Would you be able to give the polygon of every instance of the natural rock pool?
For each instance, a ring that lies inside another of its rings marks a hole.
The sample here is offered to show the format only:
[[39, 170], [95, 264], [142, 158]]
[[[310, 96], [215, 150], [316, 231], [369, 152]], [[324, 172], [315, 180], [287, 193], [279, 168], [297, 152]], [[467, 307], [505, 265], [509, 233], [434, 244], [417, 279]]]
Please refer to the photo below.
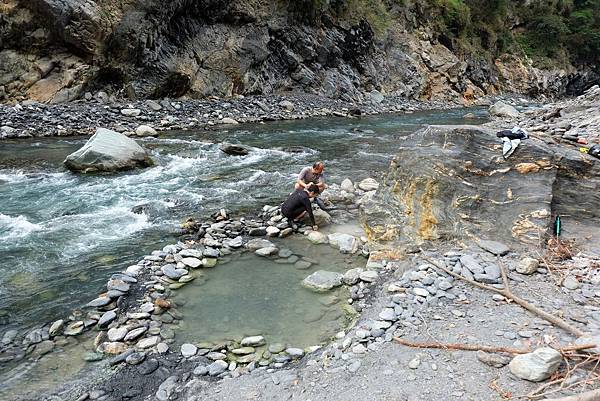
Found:
[[342, 305], [347, 303], [348, 295], [342, 288], [324, 293], [316, 293], [303, 287], [301, 281], [316, 270], [323, 270], [343, 273], [350, 268], [364, 267], [366, 259], [357, 255], [343, 255], [327, 245], [315, 245], [298, 235], [275, 242], [280, 248], [279, 254], [268, 258], [249, 253], [237, 253], [230, 256], [228, 261], [219, 263], [216, 268], [204, 269], [202, 276], [189, 285], [176, 292], [175, 302], [182, 302], [183, 320], [177, 332], [177, 342], [218, 342], [256, 335], [263, 335], [268, 343], [280, 343], [302, 348], [319, 344], [327, 340], [347, 322]]
[[[179, 223], [189, 215], [205, 216], [220, 208], [226, 208], [237, 215], [256, 212], [263, 204], [279, 204], [291, 190], [297, 171], [318, 159], [325, 161], [328, 182], [338, 182], [347, 177], [354, 181], [377, 176], [386, 169], [395, 151], [397, 137], [413, 132], [424, 124], [481, 123], [483, 118], [462, 120], [465, 109], [398, 115], [383, 115], [358, 119], [320, 119], [229, 127], [213, 131], [171, 133], [162, 137], [137, 140], [148, 149], [156, 163], [155, 167], [109, 175], [76, 175], [65, 170], [61, 160], [86, 142], [83, 138], [57, 138], [2, 142], [0, 151], [0, 337], [15, 329], [19, 339], [33, 328], [43, 328], [55, 320], [65, 317], [98, 295], [110, 274], [123, 269], [151, 251], [175, 242]], [[281, 260], [260, 258], [250, 253], [235, 254], [212, 270], [203, 269], [204, 277], [177, 292], [184, 318], [176, 328], [177, 342], [220, 341], [257, 333], [264, 334], [269, 342], [279, 342], [300, 347], [318, 344], [332, 336], [345, 322], [341, 306], [348, 297], [341, 290], [319, 295], [310, 292], [299, 284], [313, 270], [343, 271], [366, 262], [359, 257], [345, 257], [326, 245], [313, 245], [301, 238], [284, 240], [282, 245], [300, 258], [305, 257], [318, 262], [303, 270]], [[246, 145], [251, 149], [249, 156], [238, 157], [228, 156], [219, 150], [218, 144], [224, 141]], [[0, 366], [0, 379], [8, 382], [15, 375], [14, 358], [9, 365]], [[36, 379], [24, 373], [19, 380], [21, 386]], [[42, 358], [54, 358], [51, 352]]]

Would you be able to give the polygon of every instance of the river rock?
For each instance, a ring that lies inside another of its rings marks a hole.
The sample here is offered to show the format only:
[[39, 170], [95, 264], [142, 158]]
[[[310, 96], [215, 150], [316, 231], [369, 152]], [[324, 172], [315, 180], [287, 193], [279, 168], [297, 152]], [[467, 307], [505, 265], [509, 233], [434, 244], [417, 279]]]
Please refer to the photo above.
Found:
[[191, 257], [200, 259], [203, 255], [203, 251], [197, 249], [189, 248], [190, 249], [185, 249], [179, 252], [179, 255], [183, 258], [187, 257]]
[[239, 348], [236, 348], [231, 351], [233, 354], [238, 355], [246, 355], [251, 354], [255, 352], [255, 348], [253, 347], [243, 347]]
[[313, 273], [307, 277], [301, 282], [304, 287], [316, 292], [325, 292], [342, 285], [343, 276], [339, 273], [321, 270], [320, 270]]
[[360, 272], [359, 277], [362, 281], [370, 283], [376, 281], [379, 277], [379, 276], [378, 272], [371, 270], [367, 270]]
[[155, 346], [159, 343], [160, 339], [161, 338], [157, 336], [153, 336], [151, 337], [145, 338], [141, 340], [137, 343], [137, 346], [142, 349], [150, 348]]
[[84, 322], [82, 321], [77, 321], [72, 323], [66, 327], [63, 333], [66, 336], [73, 336], [78, 335], [82, 333], [84, 329]]
[[114, 342], [120, 341], [124, 339], [127, 334], [128, 330], [126, 327], [119, 327], [117, 328], [112, 328], [108, 330], [107, 334], [109, 341]]
[[123, 292], [128, 292], [130, 288], [130, 285], [125, 282], [124, 280], [120, 279], [110, 279], [107, 284], [107, 288], [110, 292], [110, 290], [115, 290]]
[[280, 229], [279, 228], [272, 226], [270, 226], [266, 228], [266, 235], [270, 237], [275, 237], [279, 235], [280, 231]]
[[243, 239], [241, 236], [237, 236], [237, 237], [223, 241], [223, 245], [228, 247], [236, 249], [242, 247], [243, 245]]
[[354, 269], [350, 269], [344, 273], [343, 278], [343, 283], [347, 285], [352, 285], [356, 284], [359, 280], [360, 278], [360, 274], [363, 270], [359, 268], [352, 268]]
[[330, 245], [338, 248], [342, 253], [356, 253], [359, 247], [359, 242], [356, 237], [348, 234], [340, 233], [334, 233], [327, 236]]
[[240, 344], [243, 347], [257, 347], [265, 344], [266, 342], [263, 336], [249, 336], [251, 337], [247, 337], [243, 338]]
[[[187, 270], [183, 269], [177, 269], [175, 265], [169, 264], [168, 264], [161, 267], [161, 271], [168, 277], [173, 280], [177, 280], [188, 273]], [[198, 260], [199, 259], [191, 258], [192, 259]], [[183, 263], [183, 258], [182, 261]]]
[[476, 355], [478, 360], [483, 363], [490, 366], [497, 368], [501, 368], [506, 365], [510, 362], [510, 358], [499, 354], [493, 353], [489, 353], [479, 350]]
[[561, 354], [557, 351], [551, 348], [545, 347], [536, 349], [534, 352], [515, 356], [509, 364], [510, 371], [516, 376], [522, 379], [535, 382], [543, 381], [551, 376], [558, 368], [562, 359]]
[[54, 322], [53, 322], [49, 329], [49, 335], [52, 337], [59, 335], [62, 331], [64, 326], [64, 320], [61, 319]]
[[[315, 224], [320, 227], [326, 226], [332, 223], [332, 218], [330, 214], [325, 211], [321, 209], [313, 209], [313, 216], [315, 220]], [[304, 224], [311, 225], [310, 216], [309, 218], [308, 214], [303, 217], [302, 221]]]
[[291, 102], [287, 100], [284, 100], [279, 103], [279, 106], [282, 108], [286, 111], [290, 112], [294, 111], [294, 104]]
[[227, 117], [223, 117], [220, 122], [223, 124], [233, 124], [231, 125], [240, 124], [235, 119]]
[[354, 191], [354, 186], [351, 180], [347, 178], [345, 179], [344, 179], [340, 185], [340, 188], [344, 191], [348, 192], [349, 193], [353, 193]]
[[158, 360], [153, 358], [152, 359], [148, 359], [142, 364], [138, 367], [138, 372], [143, 375], [148, 375], [152, 373], [157, 370], [160, 364]]
[[122, 109], [121, 112], [122, 115], [130, 117], [135, 117], [140, 115], [141, 114], [141, 110], [140, 109], [132, 108], [128, 108], [126, 109]]
[[100, 297], [91, 301], [86, 304], [86, 307], [101, 307], [109, 304], [113, 300], [109, 297]]
[[190, 357], [196, 355], [198, 349], [195, 345], [188, 343], [181, 345], [181, 354], [185, 357]]
[[262, 248], [255, 251], [255, 255], [256, 254], [260, 256], [269, 256], [274, 255], [278, 253], [278, 248], [274, 247], [265, 247], [267, 248]]
[[563, 281], [562, 286], [570, 290], [575, 290], [579, 288], [580, 284], [576, 277], [575, 277], [571, 275], [567, 275]]
[[303, 355], [304, 357], [304, 350], [300, 348], [296, 348], [290, 347], [291, 348], [286, 348], [285, 351], [287, 354], [293, 358], [301, 358]]
[[307, 237], [309, 241], [315, 244], [324, 244], [328, 242], [328, 240], [326, 235], [318, 231], [310, 231]]
[[109, 172], [126, 169], [151, 166], [153, 163], [146, 151], [133, 140], [122, 134], [102, 128], [98, 128], [95, 133], [82, 148], [67, 156], [64, 162], [67, 168], [73, 171], [86, 173], [93, 172]]
[[505, 103], [501, 101], [499, 101], [489, 107], [488, 111], [490, 115], [500, 117], [516, 118], [520, 116], [520, 112], [512, 106]]
[[197, 268], [201, 266], [202, 265], [202, 261], [201, 260], [194, 257], [190, 257], [188, 258], [183, 258], [181, 261], [183, 264], [192, 268]]
[[156, 130], [152, 127], [147, 125], [141, 125], [136, 128], [135, 132], [137, 136], [141, 137], [150, 136], [157, 136], [158, 134]]
[[217, 259], [215, 258], [204, 258], [203, 257], [202, 262], [203, 267], [208, 268], [210, 268], [216, 266], [217, 262]]
[[109, 354], [114, 355], [121, 354], [127, 351], [127, 346], [125, 343], [121, 342], [104, 342], [98, 347], [97, 351], [105, 354]]
[[377, 190], [379, 187], [379, 183], [375, 180], [372, 178], [366, 178], [359, 183], [358, 186], [360, 189], [366, 192], [371, 191]]
[[222, 360], [218, 360], [208, 365], [208, 374], [211, 376], [216, 376], [226, 371], [228, 367], [228, 363]]
[[124, 339], [124, 341], [128, 342], [133, 341], [137, 339], [145, 333], [148, 329], [147, 327], [139, 327], [128, 332]]
[[107, 326], [115, 319], [116, 319], [117, 315], [114, 311], [111, 310], [104, 313], [101, 317], [98, 322], [98, 327], [103, 328]]
[[517, 265], [515, 270], [519, 273], [523, 274], [530, 275], [536, 272], [539, 266], [539, 261], [536, 259], [530, 257], [526, 257], [522, 259], [521, 259]]
[[509, 247], [502, 243], [495, 241], [485, 240], [481, 240], [476, 243], [481, 247], [481, 248], [495, 255], [502, 256], [506, 255], [510, 251]]
[[262, 248], [266, 248], [275, 247], [275, 245], [271, 242], [267, 240], [261, 239], [253, 239], [249, 241], [248, 241], [245, 246], [248, 250], [253, 251], [255, 251]]
[[229, 155], [240, 156], [244, 156], [249, 154], [249, 149], [241, 145], [236, 145], [228, 143], [222, 143], [219, 147], [220, 150], [225, 153]]

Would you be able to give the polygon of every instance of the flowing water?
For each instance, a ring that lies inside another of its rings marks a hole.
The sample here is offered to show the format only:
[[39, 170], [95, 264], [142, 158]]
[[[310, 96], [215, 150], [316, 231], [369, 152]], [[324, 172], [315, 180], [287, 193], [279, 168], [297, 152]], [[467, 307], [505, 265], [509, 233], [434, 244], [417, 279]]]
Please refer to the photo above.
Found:
[[[92, 299], [102, 290], [110, 274], [136, 262], [145, 254], [175, 241], [179, 222], [189, 215], [207, 215], [224, 206], [236, 214], [258, 210], [263, 204], [279, 204], [291, 189], [296, 175], [301, 168], [319, 159], [325, 161], [327, 181], [338, 182], [347, 177], [355, 181], [368, 177], [381, 175], [387, 168], [399, 138], [426, 124], [478, 124], [485, 118], [462, 120], [465, 109], [397, 115], [382, 115], [353, 120], [337, 118], [255, 124], [211, 131], [169, 133], [160, 137], [137, 140], [148, 150], [156, 163], [154, 167], [113, 174], [79, 175], [66, 171], [61, 160], [87, 142], [84, 138], [52, 138], [0, 142], [0, 336], [8, 329], [15, 328], [21, 331], [62, 318]], [[231, 286], [242, 279], [241, 264], [249, 263], [257, 276], [264, 274], [254, 261], [241, 258], [223, 266], [212, 280], [215, 288]], [[218, 144], [224, 141], [243, 144], [252, 148], [250, 154], [242, 157], [229, 156], [219, 151]], [[265, 297], [283, 299], [288, 289], [281, 280], [275, 285], [262, 287]], [[140, 215], [131, 210], [136, 206], [144, 211]], [[279, 264], [265, 269], [290, 268]], [[475, 110], [476, 114], [483, 116], [484, 110]], [[294, 315], [291, 307], [284, 315]]]

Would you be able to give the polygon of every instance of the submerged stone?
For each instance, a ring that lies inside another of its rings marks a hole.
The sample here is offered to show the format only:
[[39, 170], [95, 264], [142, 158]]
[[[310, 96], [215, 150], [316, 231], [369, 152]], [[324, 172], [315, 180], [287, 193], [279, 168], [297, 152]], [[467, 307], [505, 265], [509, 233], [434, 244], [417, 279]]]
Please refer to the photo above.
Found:
[[343, 276], [339, 273], [321, 270], [320, 270], [313, 273], [302, 281], [302, 285], [307, 288], [316, 292], [325, 292], [330, 290], [338, 286], [342, 285]]

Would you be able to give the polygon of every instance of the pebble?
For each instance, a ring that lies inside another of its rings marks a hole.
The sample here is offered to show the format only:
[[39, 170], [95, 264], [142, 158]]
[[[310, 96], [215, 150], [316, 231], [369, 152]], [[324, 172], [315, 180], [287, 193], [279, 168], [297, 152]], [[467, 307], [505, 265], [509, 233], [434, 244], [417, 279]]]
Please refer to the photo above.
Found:
[[195, 345], [188, 343], [181, 345], [181, 354], [185, 357], [190, 357], [196, 355], [197, 349], [197, 347]]
[[418, 357], [416, 357], [409, 361], [408, 366], [411, 369], [416, 369], [420, 366], [421, 362], [421, 359]]

